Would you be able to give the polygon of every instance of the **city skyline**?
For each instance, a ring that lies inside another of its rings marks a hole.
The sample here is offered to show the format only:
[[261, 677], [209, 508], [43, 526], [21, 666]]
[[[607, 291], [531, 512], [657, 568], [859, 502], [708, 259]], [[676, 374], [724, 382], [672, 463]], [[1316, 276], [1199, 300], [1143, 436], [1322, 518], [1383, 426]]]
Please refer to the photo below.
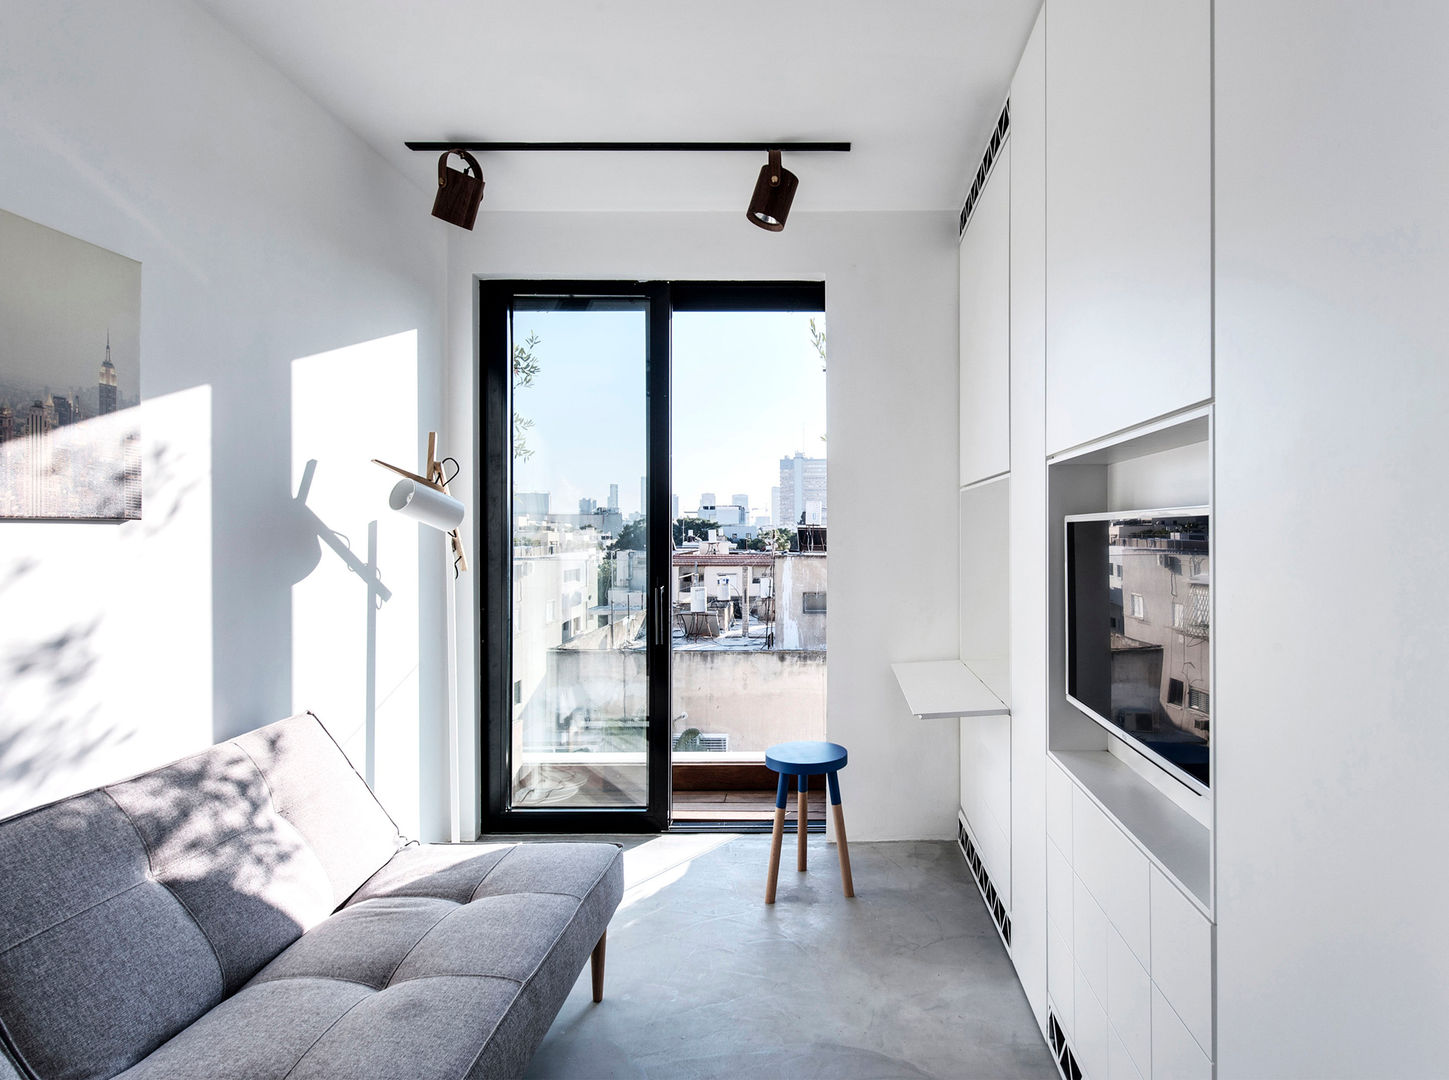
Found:
[[[720, 489], [701, 491], [696, 497], [685, 497], [676, 492], [671, 495], [672, 518], [693, 517], [695, 512], [712, 500], [715, 506], [742, 505], [753, 514], [760, 513], [773, 517], [783, 485], [775, 485], [768, 503], [764, 505], [754, 503], [742, 504], [737, 502], [743, 493], [722, 494]], [[584, 496], [577, 499], [578, 513], [582, 515], [607, 512], [620, 512], [627, 518], [637, 512], [609, 506], [595, 497]], [[551, 491], [515, 488], [515, 497], [541, 495], [548, 496], [550, 501], [549, 514], [573, 513], [554, 502], [555, 496]], [[796, 461], [809, 465], [825, 465], [825, 457], [811, 457], [798, 453], [780, 461], [782, 472], [787, 462]], [[640, 477], [640, 493], [641, 503], [645, 496], [647, 477]], [[618, 483], [610, 482], [608, 486], [612, 492], [618, 488]], [[774, 524], [797, 524], [797, 522], [774, 522]], [[810, 496], [824, 492], [812, 490]]]
[[[748, 494], [752, 516], [771, 513], [771, 489], [779, 485], [779, 460], [799, 452], [808, 457], [825, 457], [825, 375], [809, 333], [810, 319], [823, 323], [821, 313], [688, 313], [673, 316], [673, 494], [679, 497], [681, 515], [697, 508], [700, 494], [713, 491], [728, 501], [735, 492]], [[515, 462], [514, 491], [548, 491], [555, 511], [571, 511], [584, 498], [606, 505], [611, 484], [619, 485], [620, 510], [626, 515], [640, 511], [638, 482], [646, 473], [643, 312], [638, 310], [610, 311], [519, 311], [514, 314], [513, 338], [520, 343], [534, 333], [540, 370], [533, 385], [516, 393], [515, 412], [533, 422], [525, 433], [530, 456]]]
[[141, 517], [141, 451], [139, 425], [139, 350], [141, 267], [136, 261], [0, 210], [0, 519], [126, 521]]

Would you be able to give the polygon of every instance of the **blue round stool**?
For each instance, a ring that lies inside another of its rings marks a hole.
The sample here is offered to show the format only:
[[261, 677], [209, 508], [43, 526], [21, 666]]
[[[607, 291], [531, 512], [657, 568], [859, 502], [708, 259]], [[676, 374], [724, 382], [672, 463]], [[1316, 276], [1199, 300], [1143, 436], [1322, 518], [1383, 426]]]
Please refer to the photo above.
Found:
[[796, 776], [799, 795], [797, 871], [806, 871], [807, 797], [808, 777], [825, 774], [834, 818], [843, 888], [845, 897], [854, 897], [848, 849], [837, 774], [847, 763], [847, 748], [835, 743], [820, 741], [798, 741], [774, 745], [766, 751], [765, 764], [779, 774], [765, 903], [773, 904], [775, 899], [788, 791], [788, 776]]

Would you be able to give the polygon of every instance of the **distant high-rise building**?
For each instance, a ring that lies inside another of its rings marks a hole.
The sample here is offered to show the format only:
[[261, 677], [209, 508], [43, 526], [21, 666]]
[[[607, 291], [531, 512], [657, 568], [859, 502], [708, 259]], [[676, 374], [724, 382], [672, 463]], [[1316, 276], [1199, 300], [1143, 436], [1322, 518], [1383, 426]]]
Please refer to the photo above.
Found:
[[733, 503], [725, 504], [702, 503], [696, 512], [698, 519], [713, 521], [721, 525], [741, 525], [746, 522], [747, 510]]
[[98, 390], [99, 406], [99, 416], [115, 412], [117, 408], [117, 376], [111, 357], [111, 348], [108, 333], [107, 338], [105, 357], [100, 369]]
[[609, 484], [609, 493], [608, 497], [607, 508], [612, 511], [619, 511], [619, 488], [617, 483]]
[[513, 496], [513, 511], [515, 518], [522, 517], [543, 520], [548, 517], [550, 510], [550, 492], [515, 492]]
[[595, 499], [584, 497], [579, 500], [579, 514], [584, 515], [593, 514], [596, 510], [598, 505]]
[[13, 411], [8, 401], [0, 402], [0, 443], [9, 441], [14, 435], [14, 428]]
[[672, 520], [678, 520], [680, 516], [680, 504], [678, 495], [671, 496], [671, 508]]
[[137, 519], [141, 518], [142, 502], [141, 459], [140, 440], [134, 433], [126, 437], [123, 450], [123, 466], [122, 481], [124, 516], [128, 519]]
[[737, 494], [732, 495], [731, 501], [733, 505], [741, 507], [745, 511], [747, 517], [749, 508], [749, 499], [747, 494]]
[[[790, 527], [800, 524], [808, 506], [811, 512], [805, 523], [825, 525], [827, 512], [826, 493], [826, 459], [808, 458], [798, 451], [793, 457], [780, 459], [780, 480], [779, 513], [774, 516], [778, 526]], [[818, 514], [819, 521], [811, 520]]]
[[26, 456], [28, 460], [28, 511], [31, 516], [42, 517], [47, 515], [48, 476], [50, 469], [50, 427], [47, 421], [45, 404], [39, 399], [32, 402], [26, 421]]
[[640, 510], [641, 514], [647, 514], [649, 509], [648, 502], [648, 487], [647, 476], [640, 479]]
[[771, 504], [770, 517], [772, 525], [777, 528], [787, 525], [782, 519], [781, 510], [781, 489], [778, 485], [771, 488]]
[[66, 397], [62, 396], [53, 398], [53, 407], [56, 426], [66, 426], [74, 423], [77, 419], [76, 411], [71, 400]]

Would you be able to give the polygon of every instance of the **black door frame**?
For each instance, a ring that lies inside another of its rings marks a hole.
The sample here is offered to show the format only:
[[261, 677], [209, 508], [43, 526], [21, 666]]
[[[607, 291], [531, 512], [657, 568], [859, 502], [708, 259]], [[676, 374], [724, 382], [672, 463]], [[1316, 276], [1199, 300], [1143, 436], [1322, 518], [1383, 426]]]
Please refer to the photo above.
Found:
[[[481, 822], [483, 832], [658, 832], [669, 828], [672, 797], [670, 726], [671, 622], [666, 616], [671, 568], [671, 318], [674, 311], [824, 311], [824, 282], [688, 282], [527, 279], [479, 280], [479, 409], [478, 532], [482, 555], [477, 581], [480, 748], [482, 752]], [[649, 676], [648, 803], [644, 809], [519, 809], [509, 806], [510, 783], [512, 548], [511, 471], [511, 366], [509, 328], [513, 298], [520, 295], [567, 298], [632, 298], [646, 300], [646, 403], [648, 492], [647, 571], [650, 634], [646, 652]]]

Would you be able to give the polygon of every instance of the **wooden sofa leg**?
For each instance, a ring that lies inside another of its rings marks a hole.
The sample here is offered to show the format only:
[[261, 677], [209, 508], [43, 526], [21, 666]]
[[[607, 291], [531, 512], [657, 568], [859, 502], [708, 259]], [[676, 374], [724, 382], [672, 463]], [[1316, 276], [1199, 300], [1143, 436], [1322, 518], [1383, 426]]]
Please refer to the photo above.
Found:
[[594, 1003], [600, 1003], [603, 998], [606, 941], [607, 930], [599, 940], [591, 955], [591, 967], [593, 999]]

